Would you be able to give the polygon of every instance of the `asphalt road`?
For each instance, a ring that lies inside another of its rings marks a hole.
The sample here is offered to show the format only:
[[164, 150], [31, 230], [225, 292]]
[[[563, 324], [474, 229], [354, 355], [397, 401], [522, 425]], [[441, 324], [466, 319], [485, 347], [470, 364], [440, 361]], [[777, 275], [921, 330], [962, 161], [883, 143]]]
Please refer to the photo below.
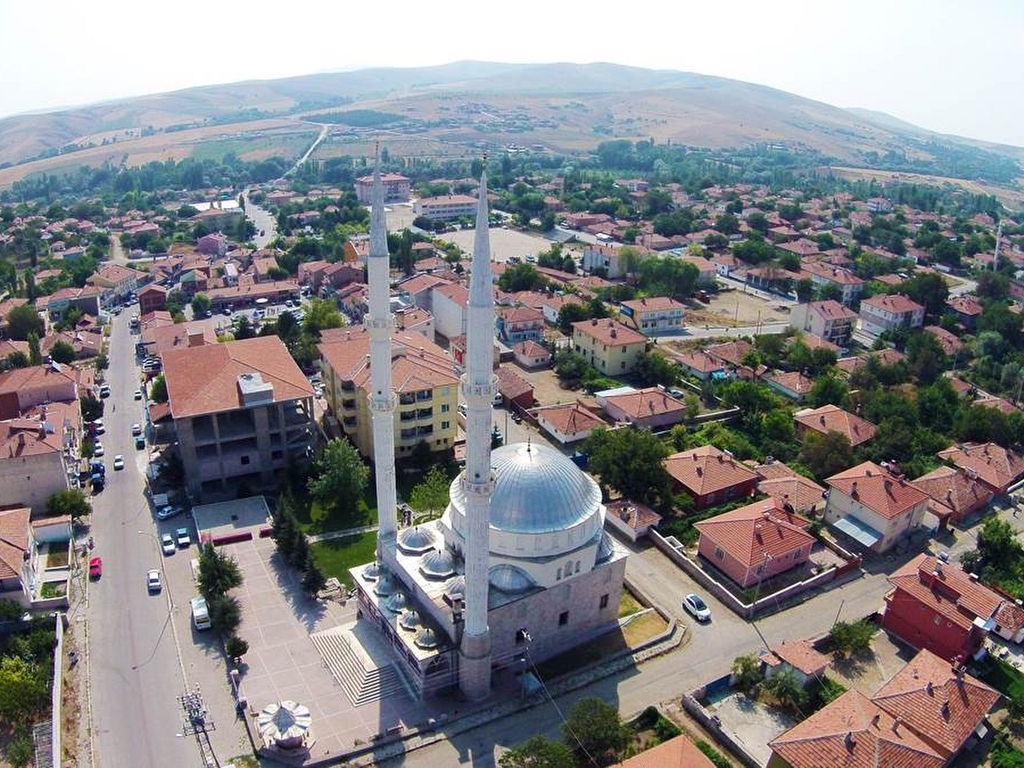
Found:
[[270, 212], [250, 201], [247, 190], [243, 193], [245, 202], [245, 214], [253, 223], [256, 229], [256, 233], [253, 237], [253, 242], [261, 249], [276, 237], [276, 220]]
[[[112, 364], [107, 376], [113, 392], [106, 402], [103, 420], [107, 432], [102, 436], [108, 480], [105, 490], [94, 497], [91, 528], [96, 554], [103, 558], [103, 576], [89, 586], [89, 645], [88, 671], [91, 683], [91, 713], [96, 768], [189, 766], [200, 764], [197, 748], [193, 740], [180, 737], [182, 722], [178, 698], [186, 686], [178, 652], [170, 607], [171, 601], [188, 599], [185, 595], [174, 595], [166, 583], [160, 594], [148, 594], [145, 580], [148, 569], [163, 569], [163, 558], [157, 542], [155, 521], [144, 494], [144, 471], [147, 451], [135, 449], [130, 425], [144, 422], [142, 403], [133, 399], [133, 391], [140, 386], [134, 359], [134, 343], [128, 329], [129, 310], [115, 317], [109, 356]], [[113, 471], [113, 456], [123, 454], [125, 470]]]

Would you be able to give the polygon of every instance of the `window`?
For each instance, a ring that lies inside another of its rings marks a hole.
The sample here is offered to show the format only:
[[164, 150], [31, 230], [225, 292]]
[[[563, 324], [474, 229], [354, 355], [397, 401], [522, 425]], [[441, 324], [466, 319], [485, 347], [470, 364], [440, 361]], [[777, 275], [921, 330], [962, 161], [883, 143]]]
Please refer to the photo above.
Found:
[[241, 457], [241, 464], [244, 465], [248, 465], [250, 462], [250, 457], [247, 455]]
[[448, 413], [450, 410], [450, 404], [446, 403], [442, 403], [440, 407], [441, 412], [444, 413]]
[[569, 611], [564, 611], [559, 616], [559, 626], [564, 626], [568, 624], [569, 618]]
[[723, 550], [719, 547], [716, 547], [715, 553], [715, 557], [720, 560], [724, 559], [724, 554]]
[[556, 575], [556, 581], [560, 581], [562, 577], [562, 569], [560, 566], [557, 570]]
[[273, 450], [271, 453], [271, 459], [279, 459], [283, 458], [283, 450]]
[[609, 595], [605, 594], [601, 596], [599, 603], [599, 610], [603, 610], [607, 608], [609, 601]]
[[574, 573], [579, 573], [581, 565], [581, 561], [579, 560], [575, 561]]
[[448, 421], [442, 421], [441, 424], [441, 429], [446, 430], [450, 428], [450, 422]]

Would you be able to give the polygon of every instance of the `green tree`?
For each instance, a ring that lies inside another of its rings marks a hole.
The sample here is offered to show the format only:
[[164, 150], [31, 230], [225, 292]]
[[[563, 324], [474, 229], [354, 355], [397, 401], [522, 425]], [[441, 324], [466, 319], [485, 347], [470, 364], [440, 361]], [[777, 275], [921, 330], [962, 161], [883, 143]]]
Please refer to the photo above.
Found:
[[38, 365], [42, 363], [42, 356], [39, 336], [34, 331], [30, 331], [27, 340], [29, 351], [28, 356], [30, 365]]
[[240, 340], [252, 338], [256, 336], [256, 332], [247, 316], [243, 315], [239, 315], [234, 320], [232, 333], [235, 340]]
[[166, 380], [163, 373], [153, 379], [150, 386], [149, 399], [156, 403], [166, 403], [168, 400], [168, 394]]
[[314, 298], [307, 303], [304, 321], [304, 328], [311, 333], [318, 334], [324, 330], [341, 327], [345, 322], [335, 302], [331, 300]]
[[916, 380], [918, 385], [922, 387], [932, 384], [941, 374], [946, 362], [946, 356], [936, 336], [928, 331], [921, 331], [911, 335], [906, 344], [907, 367]]
[[74, 519], [78, 519], [91, 513], [91, 505], [87, 496], [81, 489], [69, 489], [55, 492], [47, 501], [47, 514], [52, 516], [69, 515]]
[[355, 519], [359, 503], [368, 483], [369, 471], [358, 452], [347, 440], [333, 439], [319, 451], [313, 465], [312, 475], [308, 483], [309, 491], [323, 507], [346, 512], [346, 518], [351, 521]]
[[532, 264], [523, 262], [506, 268], [499, 278], [498, 283], [500, 289], [507, 292], [514, 292], [539, 289], [545, 286], [548, 281]]
[[525, 742], [503, 753], [500, 757], [498, 763], [499, 768], [576, 768], [578, 764], [572, 750], [565, 744], [548, 739], [540, 735], [535, 735]]
[[48, 675], [36, 665], [18, 655], [8, 655], [0, 658], [0, 720], [9, 725], [22, 721], [31, 720], [39, 712], [49, 699], [48, 682]]
[[450, 479], [440, 465], [433, 465], [424, 479], [413, 488], [410, 494], [409, 502], [413, 509], [425, 514], [427, 519], [431, 519], [446, 508], [449, 500]]
[[735, 658], [731, 668], [734, 685], [748, 696], [753, 696], [764, 679], [760, 661], [754, 653]]
[[102, 417], [104, 410], [104, 405], [102, 400], [89, 393], [87, 393], [80, 398], [80, 408], [83, 421], [93, 421]]
[[812, 407], [817, 408], [827, 404], [841, 406], [848, 400], [849, 392], [846, 382], [834, 375], [826, 375], [817, 378], [808, 395], [808, 402]]
[[211, 542], [207, 542], [202, 548], [198, 562], [198, 569], [197, 582], [200, 593], [209, 601], [228, 592], [242, 583], [242, 575], [237, 563], [231, 556], [216, 549]]
[[193, 298], [191, 302], [191, 306], [194, 318], [202, 318], [207, 316], [211, 309], [212, 303], [208, 296], [204, 293], [197, 293]]
[[666, 387], [674, 386], [679, 381], [679, 371], [676, 365], [657, 350], [643, 351], [638, 357], [633, 376], [639, 384], [644, 387], [658, 385]]
[[43, 335], [45, 331], [44, 323], [33, 305], [25, 304], [12, 309], [7, 315], [6, 332], [8, 338], [24, 341], [28, 339], [30, 333], [35, 333], [38, 337]]
[[854, 455], [849, 439], [842, 433], [835, 431], [831, 431], [824, 435], [810, 430], [804, 439], [802, 449], [799, 455], [799, 461], [810, 469], [817, 479], [824, 479], [838, 472], [848, 468], [854, 464]]
[[272, 516], [272, 537], [275, 542], [277, 550], [286, 561], [290, 561], [293, 546], [298, 530], [298, 525], [293, 508], [294, 502], [291, 492], [286, 489], [279, 497]]
[[579, 760], [595, 760], [598, 765], [606, 765], [618, 761], [622, 753], [626, 748], [631, 738], [629, 729], [622, 723], [617, 709], [601, 699], [594, 697], [588, 697], [580, 700], [574, 705], [562, 727], [564, 741], [575, 753]]
[[304, 591], [309, 595], [314, 596], [324, 588], [326, 584], [326, 578], [317, 564], [311, 550], [307, 555], [303, 570], [301, 585]]
[[591, 369], [584, 355], [567, 348], [556, 353], [554, 357], [554, 371], [559, 379], [570, 381], [578, 381], [584, 378]]
[[876, 631], [875, 626], [866, 620], [861, 619], [850, 623], [840, 621], [835, 623], [829, 633], [829, 637], [835, 657], [843, 659], [853, 655], [862, 653], [870, 649], [871, 642]]
[[945, 303], [949, 296], [948, 286], [942, 276], [936, 273], [917, 273], [901, 284], [900, 290], [916, 302], [924, 306], [928, 316], [936, 319], [945, 311]]
[[237, 599], [231, 595], [219, 594], [212, 599], [208, 599], [208, 606], [211, 622], [214, 628], [226, 635], [234, 635], [241, 622], [241, 608]]
[[808, 302], [813, 299], [815, 292], [815, 287], [813, 281], [809, 278], [802, 278], [796, 282], [795, 289], [796, 295], [799, 302]]
[[248, 642], [236, 635], [232, 634], [225, 642], [225, 652], [229, 658], [234, 659], [240, 658], [246, 654], [249, 648]]
[[620, 429], [612, 430], [597, 428], [585, 441], [582, 451], [589, 456], [589, 470], [599, 476], [602, 485], [619, 491], [623, 497], [646, 504], [665, 505], [671, 501], [671, 480], [662, 463], [670, 451], [665, 443], [647, 429]]
[[807, 701], [807, 695], [794, 670], [787, 668], [777, 672], [763, 682], [762, 688], [774, 698], [780, 704], [799, 714]]
[[49, 352], [50, 358], [57, 363], [66, 364], [71, 364], [76, 358], [75, 348], [69, 343], [63, 340], [59, 340], [54, 343]]

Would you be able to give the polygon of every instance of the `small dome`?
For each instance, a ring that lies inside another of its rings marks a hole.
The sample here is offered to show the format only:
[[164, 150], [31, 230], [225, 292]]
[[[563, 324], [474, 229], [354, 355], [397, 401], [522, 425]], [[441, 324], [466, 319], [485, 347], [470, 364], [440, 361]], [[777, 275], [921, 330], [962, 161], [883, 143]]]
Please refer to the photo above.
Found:
[[383, 607], [392, 613], [396, 614], [405, 610], [408, 606], [408, 599], [404, 592], [397, 591], [383, 602]]
[[421, 626], [422, 622], [419, 613], [415, 610], [410, 610], [403, 614], [399, 621], [400, 626], [405, 629], [411, 631], [416, 629]]
[[429, 529], [419, 526], [414, 526], [402, 530], [397, 537], [397, 542], [400, 549], [407, 554], [420, 554], [428, 551], [434, 548], [435, 544], [434, 537]]
[[455, 599], [465, 600], [465, 593], [466, 587], [464, 575], [458, 575], [448, 580], [445, 585], [443, 594], [448, 603], [453, 603]]
[[379, 565], [376, 560], [365, 567], [362, 572], [362, 577], [365, 581], [372, 582], [376, 581], [380, 574]]
[[448, 550], [435, 550], [423, 556], [420, 561], [419, 570], [426, 578], [438, 580], [448, 578], [455, 574], [454, 561], [453, 555]]
[[393, 589], [391, 578], [388, 575], [384, 574], [377, 581], [373, 590], [376, 595], [380, 597], [387, 597], [392, 593]]
[[[492, 529], [509, 533], [532, 534], [562, 532], [588, 522], [599, 513], [601, 494], [596, 482], [568, 458], [552, 448], [538, 444], [517, 443], [500, 447], [491, 452], [495, 483], [491, 497], [490, 524]], [[462, 475], [451, 484], [451, 502], [465, 516], [466, 498]], [[599, 527], [600, 522], [598, 518], [592, 521]]]
[[439, 644], [436, 632], [432, 628], [424, 627], [417, 634], [414, 640], [415, 645], [424, 650], [436, 648]]
[[523, 592], [534, 587], [535, 583], [527, 573], [518, 567], [508, 564], [502, 564], [490, 569], [489, 580], [491, 585], [502, 592], [511, 593]]
[[600, 541], [596, 558], [596, 562], [602, 562], [608, 560], [614, 553], [614, 549], [611, 538], [607, 533], [603, 533]]

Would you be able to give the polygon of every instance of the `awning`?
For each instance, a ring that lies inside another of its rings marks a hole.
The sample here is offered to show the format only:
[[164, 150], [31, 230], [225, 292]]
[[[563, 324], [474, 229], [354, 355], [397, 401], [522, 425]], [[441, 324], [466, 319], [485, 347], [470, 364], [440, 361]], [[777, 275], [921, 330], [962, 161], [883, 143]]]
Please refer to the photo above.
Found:
[[834, 522], [833, 526], [853, 539], [864, 546], [869, 547], [873, 546], [883, 539], [883, 535], [875, 529], [853, 516], [848, 515]]

